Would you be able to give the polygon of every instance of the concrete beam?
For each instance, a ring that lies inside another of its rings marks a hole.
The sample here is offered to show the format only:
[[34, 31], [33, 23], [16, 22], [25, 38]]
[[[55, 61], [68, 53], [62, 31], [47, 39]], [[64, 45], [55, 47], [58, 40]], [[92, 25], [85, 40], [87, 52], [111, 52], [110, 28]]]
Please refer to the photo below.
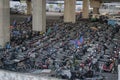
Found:
[[10, 32], [9, 28], [10, 24], [10, 13], [9, 0], [0, 0], [0, 45], [3, 46], [5, 45], [5, 43], [10, 41]]
[[33, 8], [33, 15], [32, 13], [33, 17], [32, 23], [33, 25], [33, 30], [36, 31], [40, 31], [45, 32], [46, 30], [46, 0], [32, 0]]
[[64, 6], [65, 4], [64, 9], [64, 22], [71, 22], [75, 23], [76, 20], [75, 11], [76, 0], [65, 0]]

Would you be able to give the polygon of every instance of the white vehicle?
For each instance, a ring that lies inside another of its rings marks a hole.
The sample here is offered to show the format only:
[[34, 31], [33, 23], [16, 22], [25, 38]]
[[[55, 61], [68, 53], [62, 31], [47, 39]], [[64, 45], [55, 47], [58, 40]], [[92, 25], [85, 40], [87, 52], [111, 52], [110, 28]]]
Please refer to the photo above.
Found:
[[[57, 1], [53, 3], [47, 3], [46, 6], [46, 11], [50, 11], [59, 12], [63, 12], [64, 10], [64, 1]], [[76, 1], [76, 12], [80, 12], [82, 9], [82, 1]]]
[[21, 3], [18, 1], [10, 1], [10, 8], [11, 12], [16, 13], [22, 13], [22, 14], [26, 13], [27, 9], [27, 4], [25, 3]]
[[18, 9], [19, 13], [23, 14], [27, 12], [27, 4], [25, 3], [21, 3]]
[[18, 7], [20, 6], [20, 2], [18, 1], [10, 1], [10, 12], [13, 13], [18, 13]]
[[100, 14], [104, 15], [109, 14], [109, 15], [114, 14], [120, 14], [120, 3], [119, 2], [117, 3], [105, 3], [101, 4], [101, 6], [99, 10]]
[[10, 8], [16, 9], [20, 6], [20, 2], [18, 1], [10, 1]]

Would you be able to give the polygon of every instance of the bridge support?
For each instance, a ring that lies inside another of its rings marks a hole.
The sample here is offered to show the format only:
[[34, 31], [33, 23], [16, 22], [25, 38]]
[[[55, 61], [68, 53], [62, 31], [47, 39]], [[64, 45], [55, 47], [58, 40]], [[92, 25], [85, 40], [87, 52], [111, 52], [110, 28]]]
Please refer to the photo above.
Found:
[[99, 14], [99, 8], [95, 7], [93, 9], [93, 14]]
[[83, 0], [83, 11], [82, 15], [84, 15], [82, 17], [86, 19], [89, 18], [89, 0]]
[[93, 7], [93, 14], [99, 14], [99, 10], [101, 3], [99, 0], [98, 1], [96, 0], [90, 0], [90, 6]]
[[45, 32], [46, 30], [46, 0], [32, 0], [33, 6], [33, 15], [32, 13], [33, 17], [32, 23], [33, 25], [33, 30], [36, 31], [40, 31]]
[[0, 44], [1, 46], [5, 46], [5, 43], [10, 41], [10, 32], [9, 28], [10, 24], [10, 13], [9, 0], [0, 0]]
[[32, 10], [31, 1], [32, 0], [26, 0], [27, 8], [27, 15], [31, 15]]
[[63, 0], [65, 1], [64, 6], [65, 4], [64, 9], [64, 22], [71, 22], [75, 23], [76, 19], [75, 9], [76, 1], [77, 0]]

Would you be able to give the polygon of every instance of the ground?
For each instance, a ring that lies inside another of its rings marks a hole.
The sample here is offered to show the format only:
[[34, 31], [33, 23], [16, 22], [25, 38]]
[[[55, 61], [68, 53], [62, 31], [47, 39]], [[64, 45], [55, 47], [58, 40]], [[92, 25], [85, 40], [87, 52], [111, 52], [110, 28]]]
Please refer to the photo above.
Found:
[[[15, 14], [11, 14], [11, 19], [10, 17], [11, 21], [10, 23], [12, 24], [15, 19], [18, 23], [19, 22], [23, 21], [29, 16], [25, 15], [21, 15]], [[63, 15], [64, 14], [56, 13], [47, 13], [47, 20], [55, 20], [61, 18], [59, 17]], [[106, 76], [107, 80], [117, 80], [118, 77], [117, 74], [113, 74], [105, 72], [101, 74], [105, 76]]]

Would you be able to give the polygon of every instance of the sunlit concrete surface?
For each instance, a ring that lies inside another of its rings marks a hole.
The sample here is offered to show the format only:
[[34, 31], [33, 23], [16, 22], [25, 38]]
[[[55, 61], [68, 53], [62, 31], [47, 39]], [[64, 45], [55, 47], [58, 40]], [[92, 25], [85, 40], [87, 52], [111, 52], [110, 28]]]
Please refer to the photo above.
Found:
[[61, 79], [60, 79], [48, 77], [41, 75], [43, 76], [37, 75], [33, 75], [25, 73], [21, 73], [13, 72], [8, 71], [0, 70], [0, 80], [63, 80]]
[[46, 12], [46, 15], [49, 16], [63, 16], [63, 13], [53, 12]]

